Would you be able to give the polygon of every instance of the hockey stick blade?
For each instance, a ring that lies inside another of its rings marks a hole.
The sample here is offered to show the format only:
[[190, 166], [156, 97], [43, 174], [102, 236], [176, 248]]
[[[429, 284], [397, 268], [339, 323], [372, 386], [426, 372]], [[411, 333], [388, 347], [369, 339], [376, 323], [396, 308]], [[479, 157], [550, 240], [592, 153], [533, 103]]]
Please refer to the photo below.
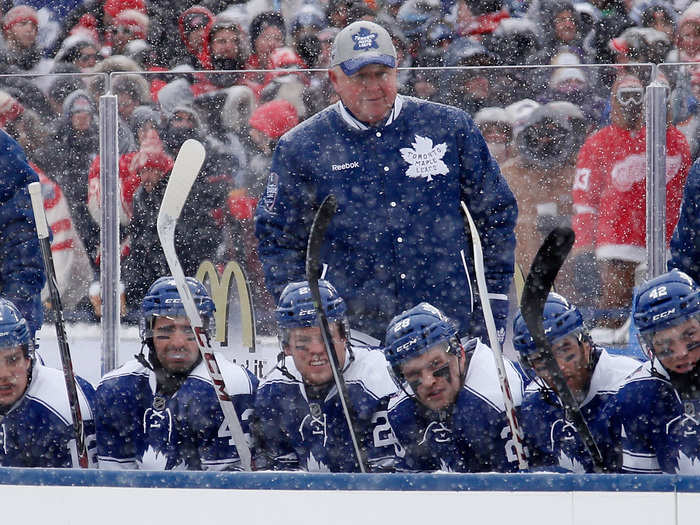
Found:
[[337, 202], [335, 196], [331, 194], [326, 197], [319, 208], [314, 218], [308, 240], [306, 259], [306, 275], [310, 290], [320, 322], [321, 333], [335, 383], [348, 427], [353, 447], [360, 472], [365, 474], [368, 470], [366, 455], [360, 444], [355, 431], [355, 423], [357, 419], [350, 401], [348, 391], [342, 373], [342, 369], [335, 349], [326, 314], [323, 308], [319, 285], [320, 271], [321, 267], [320, 254], [326, 231], [337, 209]]
[[549, 234], [538, 251], [533, 261], [522, 292], [521, 303], [521, 312], [537, 348], [545, 347], [549, 344], [544, 334], [543, 321], [542, 315], [547, 298], [561, 267], [566, 259], [575, 239], [573, 230], [567, 227], [557, 227]]
[[28, 186], [42, 257], [45, 269], [50, 296], [56, 318], [55, 323], [57, 338], [66, 388], [76, 446], [76, 453], [79, 466], [83, 468], [89, 468], [89, 460], [79, 397], [65, 326], [63, 311], [49, 239], [49, 230], [44, 208], [40, 182], [32, 182]]
[[554, 357], [551, 346], [545, 335], [543, 324], [543, 314], [545, 303], [559, 271], [567, 257], [575, 239], [574, 231], [567, 227], [557, 227], [548, 235], [538, 251], [533, 261], [523, 289], [520, 310], [538, 351], [538, 357], [546, 366], [565, 410], [566, 417], [571, 420], [589, 453], [593, 461], [595, 470], [602, 473], [605, 469], [601, 453], [573, 395]]
[[161, 205], [157, 220], [157, 230], [161, 245], [195, 337], [196, 342], [211, 380], [226, 422], [230, 431], [242, 465], [245, 470], [251, 470], [251, 453], [240, 422], [211, 345], [209, 336], [205, 333], [202, 321], [188, 285], [174, 245], [176, 223], [205, 158], [205, 150], [199, 141], [190, 139], [183, 143], [175, 161]]

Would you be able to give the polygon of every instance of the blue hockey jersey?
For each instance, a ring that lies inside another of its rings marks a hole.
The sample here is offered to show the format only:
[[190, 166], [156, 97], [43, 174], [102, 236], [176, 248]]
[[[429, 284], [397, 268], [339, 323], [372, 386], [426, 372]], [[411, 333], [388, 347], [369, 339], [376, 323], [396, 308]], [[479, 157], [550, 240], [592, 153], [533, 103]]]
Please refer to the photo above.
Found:
[[[100, 469], [133, 469], [156, 470], [184, 469], [191, 470], [233, 470], [241, 468], [240, 461], [231, 432], [226, 423], [210, 378], [202, 361], [194, 368], [175, 394], [168, 398], [157, 393], [155, 373], [134, 359], [103, 376], [97, 389], [96, 410], [97, 451]], [[249, 420], [252, 415], [254, 396], [258, 381], [250, 371], [219, 356], [218, 363], [244, 432], [249, 439]]]
[[[542, 391], [542, 382], [538, 378], [528, 386], [521, 408], [520, 424], [523, 430], [525, 443], [529, 454], [529, 462], [531, 470], [545, 470], [565, 472], [594, 472], [593, 462], [573, 424], [566, 419], [560, 400], [551, 390]], [[640, 362], [626, 356], [612, 356], [602, 349], [594, 348], [597, 358], [587, 394], [580, 406], [583, 415], [603, 457], [606, 470], [612, 472], [619, 472], [621, 463], [620, 438], [620, 425], [609, 405], [610, 399], [628, 376], [641, 366]]]
[[[491, 348], [478, 342], [469, 362], [464, 385], [451, 409], [442, 413], [425, 410], [415, 398], [403, 392], [391, 400], [389, 406], [389, 422], [397, 440], [398, 470], [413, 472], [424, 471], [477, 472], [515, 472], [518, 468], [514, 441], [508, 424], [496, 366]], [[506, 360], [506, 371], [515, 406], [521, 404], [524, 387], [521, 376], [511, 362]]]
[[383, 126], [368, 128], [351, 116], [340, 102], [308, 119], [281, 138], [274, 153], [269, 182], [256, 210], [256, 233], [268, 288], [276, 299], [287, 283], [304, 279], [307, 239], [315, 211], [326, 196], [334, 193], [339, 204], [327, 231], [320, 258], [328, 267], [325, 278], [332, 282], [347, 304], [350, 326], [381, 340], [392, 317], [425, 299], [459, 323], [462, 333], [485, 334], [480, 304], [470, 293], [476, 282], [465, 274], [460, 253], [462, 249], [471, 273], [471, 247], [459, 201], [465, 201], [480, 232], [485, 264], [485, 274], [497, 323], [504, 327], [508, 307], [506, 294], [513, 274], [515, 237], [513, 231], [517, 214], [516, 201], [475, 124], [463, 110], [399, 95], [389, 118]]
[[[0, 419], [0, 465], [14, 467], [80, 468], [67, 390], [63, 372], [34, 363], [31, 380], [25, 393]], [[94, 396], [94, 388], [82, 378], [76, 377], [80, 409], [84, 425], [84, 435], [88, 453], [89, 466], [95, 467], [95, 427], [93, 414]]]
[[679, 219], [670, 242], [671, 259], [668, 264], [669, 269], [676, 268], [685, 272], [693, 278], [696, 282], [700, 282], [700, 160], [696, 160], [689, 173], [685, 185]]
[[0, 295], [9, 300], [18, 308], [27, 322], [32, 334], [41, 327], [43, 319], [43, 311], [40, 294], [45, 281], [44, 269], [39, 247], [29, 193], [27, 187], [29, 183], [39, 181], [38, 176], [29, 165], [20, 145], [0, 128]]
[[615, 399], [622, 423], [622, 471], [632, 473], [655, 473], [700, 474], [700, 398], [683, 400], [668, 379], [668, 375], [658, 361], [646, 363], [632, 375], [618, 393]]
[[[254, 429], [256, 450], [255, 467], [259, 470], [303, 470], [313, 472], [358, 472], [354, 450], [345, 417], [335, 385], [316, 398], [310, 397], [311, 389], [304, 384], [291, 356], [286, 356], [283, 365], [272, 370], [261, 383], [256, 396]], [[397, 388], [389, 373], [383, 353], [363, 347], [353, 347], [343, 372], [351, 404], [357, 417], [355, 432], [360, 444], [366, 451], [370, 469], [374, 471], [393, 468], [395, 442], [386, 418], [387, 399], [396, 392]]]

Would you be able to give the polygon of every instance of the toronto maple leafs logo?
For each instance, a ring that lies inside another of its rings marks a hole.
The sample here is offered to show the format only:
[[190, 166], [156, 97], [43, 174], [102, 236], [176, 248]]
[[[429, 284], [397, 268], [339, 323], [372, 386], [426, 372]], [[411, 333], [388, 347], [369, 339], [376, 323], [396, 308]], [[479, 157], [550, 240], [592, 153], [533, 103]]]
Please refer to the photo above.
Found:
[[356, 33], [352, 37], [355, 43], [353, 49], [355, 50], [366, 51], [373, 48], [379, 49], [379, 46], [377, 42], [378, 34], [374, 32], [370, 32], [368, 29], [363, 27]]
[[321, 460], [316, 459], [312, 451], [307, 460], [307, 470], [310, 472], [330, 472], [330, 468]]
[[570, 472], [577, 473], [586, 473], [586, 467], [574, 457], [570, 457], [563, 452], [565, 451], [561, 451], [558, 460], [559, 466], [565, 469]]
[[681, 450], [679, 450], [678, 454], [676, 472], [678, 474], [696, 474], [700, 473], [700, 458], [695, 457], [691, 457], [687, 455]]
[[428, 182], [432, 181], [434, 175], [445, 175], [449, 173], [449, 169], [442, 159], [447, 151], [446, 143], [442, 143], [434, 146], [431, 138], [415, 135], [415, 142], [412, 144], [413, 148], [401, 148], [400, 152], [404, 160], [410, 165], [406, 173], [407, 176], [413, 178], [426, 178]]

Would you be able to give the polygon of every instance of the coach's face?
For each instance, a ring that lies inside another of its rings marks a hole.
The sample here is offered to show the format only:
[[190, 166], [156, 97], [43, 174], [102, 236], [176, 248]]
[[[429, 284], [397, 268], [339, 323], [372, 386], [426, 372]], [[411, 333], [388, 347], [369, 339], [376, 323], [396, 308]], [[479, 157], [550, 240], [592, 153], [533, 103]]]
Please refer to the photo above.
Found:
[[339, 66], [329, 70], [330, 81], [343, 103], [358, 120], [369, 125], [375, 125], [387, 117], [393, 106], [397, 93], [397, 70], [380, 64], [370, 64], [363, 67], [355, 74], [351, 76], [345, 75]]

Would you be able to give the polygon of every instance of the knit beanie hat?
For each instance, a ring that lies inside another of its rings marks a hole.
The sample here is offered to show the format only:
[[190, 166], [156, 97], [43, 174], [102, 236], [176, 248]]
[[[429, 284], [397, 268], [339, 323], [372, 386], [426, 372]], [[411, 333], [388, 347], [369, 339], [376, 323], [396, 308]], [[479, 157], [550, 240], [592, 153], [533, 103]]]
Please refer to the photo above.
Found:
[[26, 21], [32, 21], [38, 28], [38, 15], [36, 10], [30, 6], [22, 5], [14, 7], [7, 12], [2, 19], [2, 28], [4, 32], [7, 32], [14, 24]]
[[138, 10], [128, 9], [130, 10], [121, 11], [115, 18], [113, 25], [119, 27], [129, 27], [137, 38], [145, 40], [148, 34], [149, 20], [148, 16]]
[[144, 0], [106, 0], [103, 8], [104, 12], [114, 17], [123, 11], [128, 10], [136, 10], [142, 13], [146, 13], [146, 9]]
[[8, 123], [17, 119], [23, 112], [24, 108], [20, 102], [5, 91], [0, 91], [0, 128], [4, 128]]
[[260, 131], [272, 139], [278, 139], [300, 122], [296, 110], [292, 104], [286, 100], [273, 100], [258, 107], [253, 113], [249, 121], [251, 127]]

